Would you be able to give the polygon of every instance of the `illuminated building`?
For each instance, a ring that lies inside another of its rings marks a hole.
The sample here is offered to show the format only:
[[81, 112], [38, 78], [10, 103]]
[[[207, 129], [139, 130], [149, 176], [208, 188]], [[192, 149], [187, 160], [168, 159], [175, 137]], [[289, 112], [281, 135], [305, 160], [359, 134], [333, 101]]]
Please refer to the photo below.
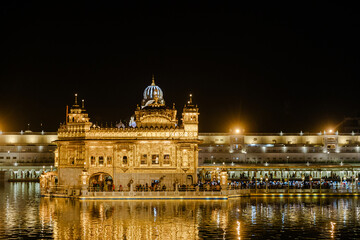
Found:
[[51, 170], [51, 167], [54, 163], [54, 152], [57, 146], [51, 142], [57, 139], [56, 133], [50, 132], [51, 133], [43, 132], [33, 132], [29, 130], [18, 132], [0, 132], [0, 171], [5, 172], [3, 179], [14, 179], [18, 180], [23, 179], [33, 179], [38, 177], [43, 170]]
[[345, 178], [356, 181], [360, 172], [360, 134], [353, 131], [349, 133], [341, 133], [329, 130], [316, 133], [246, 133], [238, 128], [228, 133], [198, 133], [198, 107], [192, 103], [192, 97], [183, 109], [181, 125], [179, 124], [175, 107], [166, 107], [163, 92], [154, 82], [144, 90], [142, 101], [131, 118], [129, 126], [119, 124], [115, 127], [101, 127], [92, 123], [84, 107], [84, 103], [78, 104], [76, 95], [75, 103], [67, 113], [66, 122], [60, 126], [58, 133], [34, 133], [30, 131], [0, 134], [0, 170], [9, 172], [9, 178], [22, 178], [26, 176], [37, 177], [43, 166], [48, 170], [52, 164], [56, 167], [61, 185], [79, 185], [82, 169], [86, 169], [90, 176], [89, 183], [111, 177], [117, 187], [121, 185], [126, 186], [132, 179], [135, 184], [150, 184], [154, 181], [160, 181], [170, 187], [175, 181], [186, 184], [195, 183], [199, 175], [202, 180], [209, 180], [214, 170], [226, 169], [230, 179], [248, 178], [268, 176], [281, 180], [287, 178], [300, 179], [304, 176], [312, 176], [315, 180], [321, 178]]
[[85, 168], [89, 175], [89, 184], [112, 180], [116, 187], [120, 185], [127, 186], [130, 182], [136, 184], [150, 184], [154, 182], [160, 182], [171, 189], [174, 182], [189, 184], [197, 182], [198, 144], [198, 107], [192, 103], [192, 98], [185, 104], [182, 114], [182, 123], [178, 124], [176, 105], [166, 107], [162, 90], [156, 85], [153, 78], [152, 84], [145, 89], [141, 106], [138, 106], [130, 122], [130, 126], [107, 127], [103, 128], [91, 123], [83, 103], [80, 107], [75, 94], [75, 103], [67, 113], [66, 122], [60, 126], [56, 143], [58, 147], [55, 156], [55, 163], [58, 173], [59, 184], [69, 186], [80, 186], [79, 178]]
[[311, 176], [318, 179], [322, 177], [330, 178], [347, 176], [348, 180], [354, 179], [359, 177], [360, 169], [360, 135], [353, 133], [340, 133], [330, 130], [312, 134], [300, 132], [295, 134], [287, 133], [264, 134], [258, 133], [246, 133], [235, 130], [229, 133], [201, 133], [199, 137], [203, 142], [200, 146], [199, 161], [199, 166], [207, 168], [211, 167], [216, 169], [220, 166], [225, 167], [229, 170], [229, 177], [239, 178], [239, 173], [244, 173], [246, 177], [254, 177], [258, 178], [261, 176], [270, 175], [277, 179], [284, 179], [289, 178], [300, 179], [302, 175]]

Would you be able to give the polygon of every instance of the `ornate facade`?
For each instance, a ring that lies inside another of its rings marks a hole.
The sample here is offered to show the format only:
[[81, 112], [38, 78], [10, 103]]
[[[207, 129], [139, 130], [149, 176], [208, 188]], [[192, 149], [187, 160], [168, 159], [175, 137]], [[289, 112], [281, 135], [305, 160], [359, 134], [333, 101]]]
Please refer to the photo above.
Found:
[[85, 168], [89, 177], [88, 181], [90, 186], [95, 182], [99, 182], [110, 179], [116, 187], [120, 185], [127, 186], [129, 182], [136, 184], [148, 184], [159, 181], [168, 187], [172, 187], [174, 182], [189, 184], [197, 182], [198, 146], [199, 142], [198, 135], [198, 107], [192, 103], [191, 94], [189, 101], [184, 105], [181, 124], [178, 123], [176, 106], [167, 107], [163, 98], [163, 92], [155, 83], [153, 78], [152, 84], [145, 89], [141, 106], [137, 107], [128, 127], [118, 125], [118, 127], [103, 128], [91, 123], [83, 103], [79, 105], [75, 94], [75, 103], [67, 113], [66, 121], [58, 130], [57, 150], [55, 154], [55, 165], [58, 170], [59, 185], [80, 186], [80, 176]]

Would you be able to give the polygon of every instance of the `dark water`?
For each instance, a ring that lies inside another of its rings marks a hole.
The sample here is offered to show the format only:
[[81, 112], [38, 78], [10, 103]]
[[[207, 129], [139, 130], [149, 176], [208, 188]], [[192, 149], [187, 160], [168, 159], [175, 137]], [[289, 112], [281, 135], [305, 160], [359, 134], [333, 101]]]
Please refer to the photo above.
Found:
[[39, 185], [35, 183], [0, 183], [0, 239], [147, 239], [311, 239], [360, 239], [360, 228], [359, 215], [360, 207], [359, 198], [244, 198], [228, 201], [97, 201], [84, 202], [66, 199], [43, 199], [39, 197]]

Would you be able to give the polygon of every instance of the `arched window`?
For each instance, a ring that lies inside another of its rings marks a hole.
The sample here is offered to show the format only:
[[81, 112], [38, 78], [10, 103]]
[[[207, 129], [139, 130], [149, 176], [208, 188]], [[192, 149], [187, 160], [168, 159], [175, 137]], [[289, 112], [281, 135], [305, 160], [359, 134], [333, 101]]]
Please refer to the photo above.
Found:
[[154, 165], [158, 165], [159, 163], [159, 155], [157, 154], [153, 154], [152, 157], [152, 164]]
[[113, 157], [109, 156], [107, 158], [107, 165], [112, 165], [112, 158]]
[[165, 165], [170, 165], [170, 154], [164, 154], [164, 158], [163, 163]]
[[103, 156], [99, 156], [99, 165], [102, 166], [104, 165], [104, 157]]
[[95, 156], [91, 156], [90, 160], [90, 164], [93, 166], [95, 166], [96, 162], [95, 161]]

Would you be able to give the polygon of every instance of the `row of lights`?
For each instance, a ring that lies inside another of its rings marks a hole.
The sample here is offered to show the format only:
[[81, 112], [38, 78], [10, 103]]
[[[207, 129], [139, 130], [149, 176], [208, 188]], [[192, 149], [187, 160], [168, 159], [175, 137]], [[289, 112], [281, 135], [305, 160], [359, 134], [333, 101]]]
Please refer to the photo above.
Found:
[[[326, 132], [324, 129], [323, 134], [326, 135], [328, 131], [329, 134], [333, 134], [334, 132], [335, 131], [331, 129], [327, 131]], [[244, 132], [244, 130], [239, 129], [235, 129], [235, 133], [237, 134], [241, 134], [239, 133]], [[284, 133], [281, 130], [279, 134], [281, 136], [283, 136]], [[304, 134], [301, 130], [299, 134], [302, 136]], [[321, 130], [318, 134], [318, 135], [322, 135], [322, 134]], [[352, 135], [355, 135], [354, 131], [352, 131]], [[338, 135], [338, 131], [336, 131], [335, 134]]]

